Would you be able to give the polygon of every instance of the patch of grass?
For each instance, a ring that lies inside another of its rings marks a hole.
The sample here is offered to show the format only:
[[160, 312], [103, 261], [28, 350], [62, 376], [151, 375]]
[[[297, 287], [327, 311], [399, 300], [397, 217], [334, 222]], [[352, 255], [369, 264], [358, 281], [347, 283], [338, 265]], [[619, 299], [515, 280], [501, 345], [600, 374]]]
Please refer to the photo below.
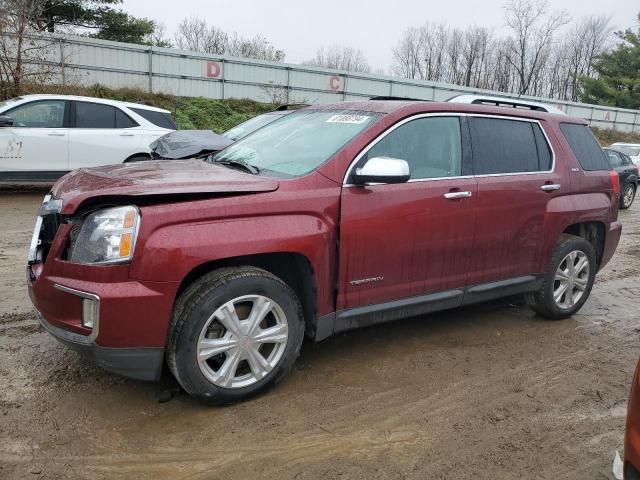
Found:
[[591, 129], [601, 145], [605, 147], [617, 142], [640, 143], [640, 133], [635, 133], [616, 131], [618, 130], [594, 128]]

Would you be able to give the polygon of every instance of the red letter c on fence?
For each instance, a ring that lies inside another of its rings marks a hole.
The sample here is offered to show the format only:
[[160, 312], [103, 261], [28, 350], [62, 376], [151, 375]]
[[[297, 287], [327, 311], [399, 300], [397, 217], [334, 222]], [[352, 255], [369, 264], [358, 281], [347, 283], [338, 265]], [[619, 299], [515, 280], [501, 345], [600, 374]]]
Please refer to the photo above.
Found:
[[338, 76], [333, 76], [330, 78], [329, 85], [331, 90], [338, 91], [341, 89], [340, 81], [340, 77]]

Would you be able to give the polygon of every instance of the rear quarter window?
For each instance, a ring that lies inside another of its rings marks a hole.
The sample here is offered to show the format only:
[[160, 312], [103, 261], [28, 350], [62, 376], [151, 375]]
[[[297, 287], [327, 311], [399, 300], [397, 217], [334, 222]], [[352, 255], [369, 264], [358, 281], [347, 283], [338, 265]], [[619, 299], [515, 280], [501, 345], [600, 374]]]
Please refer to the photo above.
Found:
[[130, 109], [153, 124], [161, 128], [176, 130], [177, 128], [176, 124], [173, 118], [170, 113], [135, 108]]
[[587, 171], [602, 170], [612, 170], [609, 162], [604, 152], [588, 127], [584, 125], [561, 123], [560, 128], [572, 151], [583, 169]]

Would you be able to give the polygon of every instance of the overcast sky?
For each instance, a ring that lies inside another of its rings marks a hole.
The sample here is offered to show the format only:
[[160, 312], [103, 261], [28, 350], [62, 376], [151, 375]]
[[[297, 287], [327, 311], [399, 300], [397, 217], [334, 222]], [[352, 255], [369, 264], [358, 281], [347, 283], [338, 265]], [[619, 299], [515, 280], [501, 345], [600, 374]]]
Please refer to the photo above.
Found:
[[[391, 63], [391, 50], [406, 27], [422, 25], [428, 21], [445, 22], [452, 26], [463, 27], [474, 24], [494, 27], [497, 33], [503, 31], [503, 0], [351, 0], [124, 0], [123, 9], [136, 16], [155, 19], [164, 23], [171, 39], [181, 19], [191, 16], [198, 16], [226, 31], [235, 31], [244, 36], [262, 35], [276, 47], [285, 50], [287, 63], [298, 63], [311, 58], [321, 45], [343, 44], [362, 49], [373, 67], [387, 70]], [[635, 26], [640, 4], [634, 0], [552, 0], [551, 10], [566, 9], [573, 18], [595, 14], [610, 14], [615, 30]]]

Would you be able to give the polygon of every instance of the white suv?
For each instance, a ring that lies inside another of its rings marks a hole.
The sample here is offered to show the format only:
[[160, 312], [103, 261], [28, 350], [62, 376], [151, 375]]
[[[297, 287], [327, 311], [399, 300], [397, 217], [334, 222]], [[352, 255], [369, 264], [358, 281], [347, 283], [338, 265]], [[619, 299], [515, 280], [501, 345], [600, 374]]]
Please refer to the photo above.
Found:
[[23, 95], [0, 103], [0, 182], [53, 181], [72, 170], [83, 167], [90, 167], [149, 159], [149, 143], [177, 127], [169, 111], [144, 105], [88, 97], [57, 95]]

